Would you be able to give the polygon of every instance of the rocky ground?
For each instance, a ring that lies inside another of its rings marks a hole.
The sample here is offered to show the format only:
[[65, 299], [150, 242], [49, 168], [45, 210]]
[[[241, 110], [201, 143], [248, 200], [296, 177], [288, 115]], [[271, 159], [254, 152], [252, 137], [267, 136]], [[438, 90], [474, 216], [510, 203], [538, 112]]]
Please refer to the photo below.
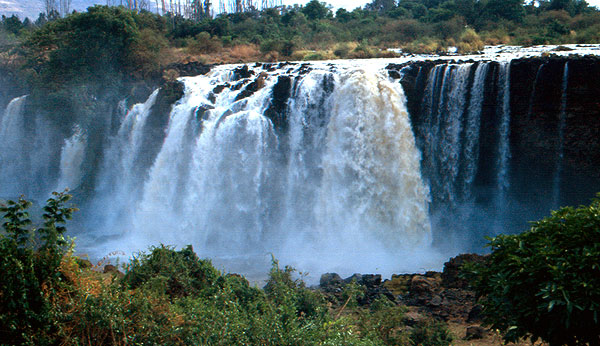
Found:
[[[343, 301], [342, 295], [350, 283], [354, 282], [361, 285], [365, 288], [363, 297], [358, 300], [359, 305], [366, 306], [372, 303], [377, 297], [384, 296], [395, 303], [407, 306], [408, 311], [405, 316], [407, 325], [415, 324], [419, 321], [428, 318], [432, 318], [446, 322], [454, 338], [453, 345], [462, 346], [504, 345], [501, 334], [485, 327], [482, 323], [481, 307], [477, 303], [475, 293], [468, 288], [468, 283], [459, 277], [460, 266], [467, 261], [481, 261], [485, 258], [479, 255], [465, 254], [453, 258], [445, 263], [443, 272], [428, 272], [424, 274], [410, 274], [394, 275], [391, 279], [382, 281], [381, 275], [363, 275], [357, 274], [345, 279], [334, 273], [325, 274], [321, 277], [319, 289], [327, 295], [337, 298], [337, 301]], [[508, 345], [531, 345], [530, 341], [523, 341], [517, 344]]]

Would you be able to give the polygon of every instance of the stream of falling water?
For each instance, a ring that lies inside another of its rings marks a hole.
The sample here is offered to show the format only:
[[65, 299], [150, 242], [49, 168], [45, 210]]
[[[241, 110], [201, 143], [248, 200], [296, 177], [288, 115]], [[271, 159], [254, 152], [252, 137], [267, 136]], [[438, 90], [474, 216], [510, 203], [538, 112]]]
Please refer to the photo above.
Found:
[[[122, 249], [140, 249], [160, 243], [180, 245], [191, 243], [200, 255], [210, 257], [230, 270], [266, 272], [271, 254], [284, 262], [312, 272], [336, 271], [340, 273], [418, 271], [439, 266], [440, 256], [430, 248], [431, 232], [428, 215], [429, 191], [421, 179], [420, 160], [400, 85], [389, 80], [384, 72], [350, 68], [332, 73], [328, 65], [320, 65], [305, 73], [292, 74], [293, 86], [285, 110], [289, 124], [287, 131], [278, 130], [265, 114], [272, 104], [273, 92], [280, 71], [262, 72], [260, 79], [265, 85], [248, 97], [241, 97], [244, 88], [232, 87], [237, 83], [248, 84], [251, 80], [237, 80], [230, 70], [217, 68], [207, 76], [184, 77], [185, 96], [173, 106], [162, 147], [146, 175], [134, 175], [133, 160], [140, 150], [138, 133], [151, 109], [155, 94], [143, 105], [136, 105], [125, 118], [117, 135], [105, 155], [107, 163], [99, 176], [103, 208], [97, 208], [96, 219], [111, 220], [98, 234], [115, 234], [114, 241], [104, 241], [101, 246], [107, 252]], [[215, 94], [216, 86], [230, 86]]]
[[[0, 197], [13, 199], [23, 193], [43, 201], [51, 191], [70, 187], [76, 193], [86, 194], [81, 206], [83, 216], [77, 235], [79, 251], [100, 258], [113, 251], [124, 251], [127, 255], [161, 243], [180, 247], [191, 243], [200, 257], [212, 258], [219, 267], [257, 277], [266, 274], [272, 255], [282, 262], [315, 274], [331, 271], [346, 275], [356, 272], [400, 273], [439, 269], [448, 255], [439, 251], [472, 251], [473, 239], [505, 230], [510, 209], [510, 121], [510, 61], [422, 64], [416, 71], [399, 64], [397, 77], [389, 77], [385, 62], [368, 64], [350, 62], [239, 66], [218, 66], [205, 76], [181, 78], [185, 93], [166, 114], [157, 114], [158, 89], [144, 102], [127, 109], [122, 101], [117, 112], [98, 120], [104, 128], [78, 124], [55, 128], [49, 120], [37, 114], [25, 114], [26, 96], [12, 100], [0, 121]], [[569, 65], [564, 67], [558, 130], [558, 151], [553, 190], [555, 205], [558, 201], [563, 163]], [[401, 82], [405, 77], [415, 79], [422, 92], [415, 124], [411, 124]], [[97, 159], [97, 171], [85, 166]], [[530, 104], [534, 102], [537, 87], [533, 85]], [[534, 85], [545, 70], [541, 65]]]

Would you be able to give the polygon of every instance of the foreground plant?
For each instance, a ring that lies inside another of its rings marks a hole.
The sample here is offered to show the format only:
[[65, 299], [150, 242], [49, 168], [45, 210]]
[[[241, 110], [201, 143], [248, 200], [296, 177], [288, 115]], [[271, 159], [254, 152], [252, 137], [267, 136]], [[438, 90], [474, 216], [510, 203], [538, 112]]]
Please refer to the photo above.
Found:
[[480, 296], [487, 324], [506, 333], [504, 337], [506, 341], [513, 342], [523, 337], [530, 337], [533, 342], [540, 338], [553, 346], [570, 345], [600, 345], [600, 194], [590, 205], [577, 208], [568, 207], [552, 212], [551, 216], [533, 223], [530, 230], [519, 235], [503, 235], [489, 239], [492, 252], [486, 262], [478, 265], [472, 264], [465, 269], [471, 278], [475, 289]]
[[[404, 309], [382, 296], [367, 309], [357, 307], [343, 313], [333, 311], [322, 293], [308, 288], [302, 280], [294, 278], [294, 268], [282, 267], [274, 260], [266, 286], [262, 289], [252, 286], [244, 277], [234, 274], [223, 274], [214, 268], [209, 260], [200, 259], [190, 245], [180, 250], [162, 245], [136, 255], [125, 267], [125, 274], [103, 273], [85, 265], [82, 260], [72, 255], [73, 243], [65, 237], [65, 223], [76, 209], [66, 205], [72, 196], [65, 193], [54, 193], [43, 208], [43, 221], [40, 227], [34, 227], [27, 211], [31, 203], [23, 199], [8, 202], [0, 207], [4, 221], [0, 235], [0, 269], [3, 276], [0, 282], [0, 345], [216, 345], [231, 346], [240, 345], [283, 346], [287, 345], [374, 346], [393, 345], [402, 346], [425, 345], [448, 346], [451, 340], [446, 327], [439, 323], [418, 325], [410, 331], [404, 323]], [[356, 286], [353, 294], [363, 291]]]
[[51, 301], [56, 286], [63, 279], [59, 269], [63, 256], [71, 249], [71, 242], [63, 236], [66, 230], [64, 225], [76, 208], [64, 206], [72, 196], [64, 193], [54, 193], [43, 209], [43, 225], [38, 228], [30, 227], [32, 223], [28, 211], [32, 203], [21, 198], [17, 201], [10, 201], [0, 206], [0, 211], [3, 215], [2, 231], [0, 233], [0, 272], [2, 276], [0, 283], [0, 344], [11, 344], [36, 343], [40, 345], [53, 342], [51, 336], [57, 328]]

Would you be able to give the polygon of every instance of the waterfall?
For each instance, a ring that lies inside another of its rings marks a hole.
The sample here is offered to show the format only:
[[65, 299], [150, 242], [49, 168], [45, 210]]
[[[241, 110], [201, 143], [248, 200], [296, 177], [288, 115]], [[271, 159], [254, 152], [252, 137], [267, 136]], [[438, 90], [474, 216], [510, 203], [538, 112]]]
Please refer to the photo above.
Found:
[[[436, 198], [447, 203], [451, 206], [456, 205], [461, 197], [458, 192], [463, 184], [459, 178], [462, 157], [465, 153], [462, 149], [461, 137], [466, 128], [463, 128], [463, 121], [467, 106], [467, 88], [472, 64], [462, 64], [460, 65], [436, 65], [430, 74], [426, 89], [425, 100], [425, 109], [423, 117], [425, 121], [419, 132], [425, 139], [423, 147], [424, 156], [423, 165], [430, 178], [429, 182]], [[475, 120], [471, 120], [466, 130], [472, 132]], [[471, 154], [474, 143], [469, 143], [470, 147], [466, 153]]]
[[0, 182], [0, 194], [4, 196], [18, 196], [24, 192], [20, 190], [21, 186], [15, 180], [28, 170], [26, 164], [22, 159], [21, 149], [25, 144], [26, 138], [24, 130], [23, 108], [27, 96], [22, 96], [12, 100], [7, 107], [1, 120], [0, 127], [0, 146], [3, 150], [0, 150]]
[[564, 153], [564, 148], [566, 121], [567, 95], [568, 89], [569, 66], [569, 62], [567, 61], [564, 66], [563, 72], [561, 100], [560, 106], [558, 128], [558, 152], [553, 180], [553, 207], [557, 208], [560, 207], [561, 179], [563, 167]]
[[546, 63], [542, 63], [538, 68], [532, 87], [532, 90], [529, 102], [528, 112], [527, 114], [530, 119], [533, 114], [533, 107], [535, 100], [535, 99], [537, 92], [538, 81], [543, 70], [543, 69], [546, 65]]
[[74, 134], [69, 138], [65, 140], [61, 153], [60, 162], [60, 176], [55, 191], [62, 191], [67, 188], [72, 189], [76, 189], [80, 185], [82, 177], [81, 167], [85, 157], [85, 150], [87, 138], [80, 127], [76, 126], [74, 129]]
[[476, 174], [479, 161], [479, 143], [481, 120], [481, 115], [484, 98], [485, 83], [489, 68], [489, 63], [483, 62], [477, 66], [474, 78], [471, 93], [466, 122], [465, 135], [465, 140], [463, 152], [464, 162], [464, 169], [462, 185], [462, 194], [467, 201], [471, 196], [471, 188]]
[[497, 172], [498, 186], [500, 193], [499, 201], [504, 201], [504, 194], [510, 185], [508, 173], [509, 173], [510, 145], [510, 62], [500, 63], [500, 67], [498, 85], [499, 92], [498, 93], [498, 106], [500, 114], [499, 134], [498, 157], [498, 168]]
[[[180, 78], [184, 95], [164, 112], [164, 91], [155, 90], [146, 101], [127, 108], [126, 99], [115, 105], [116, 111], [87, 118], [82, 115], [58, 119], [28, 103], [26, 96], [12, 100], [0, 120], [0, 199], [14, 198], [22, 194], [41, 201], [53, 190], [71, 188], [81, 212], [71, 231], [78, 239], [78, 250], [99, 258], [113, 251], [135, 252], [160, 243], [178, 246], [192, 244], [201, 257], [210, 257], [220, 267], [246, 274], [267, 272], [271, 253], [284, 263], [318, 274], [330, 270], [344, 275], [356, 272], [396, 273], [441, 268], [441, 252], [480, 251], [484, 236], [524, 230], [527, 221], [547, 211], [550, 202], [557, 206], [566, 184], [580, 184], [565, 180], [567, 143], [579, 119], [567, 124], [567, 109], [582, 107], [577, 98], [567, 98], [581, 70], [577, 64], [561, 64], [520, 61], [426, 61], [395, 64], [380, 60], [215, 66], [207, 75]], [[560, 112], [531, 117], [536, 98], [557, 92], [561, 88]], [[562, 74], [562, 85], [541, 87], [549, 72]], [[555, 149], [555, 155], [545, 165], [530, 165], [531, 160]], [[530, 83], [535, 72], [534, 85], [513, 85], [525, 79]], [[535, 192], [536, 205], [527, 201]]]
[[427, 211], [428, 192], [420, 177], [419, 161], [420, 156], [415, 144], [401, 90], [384, 80], [382, 76], [366, 74], [360, 70], [341, 75], [340, 86], [335, 90], [331, 121], [328, 127], [326, 150], [324, 158], [324, 172], [318, 209], [321, 228], [330, 232], [341, 242], [351, 241], [358, 250], [362, 241], [374, 236], [387, 244], [399, 249], [429, 242], [430, 234]]
[[[144, 105], [135, 105], [123, 121], [119, 132], [105, 155], [104, 186], [113, 186], [115, 181], [123, 191], [115, 194], [115, 188], [106, 190], [117, 203], [106, 205], [98, 218], [119, 215], [101, 234], [116, 234], [118, 240], [101, 245], [108, 251], [123, 248], [138, 248], [159, 243], [184, 245], [191, 242], [198, 252], [230, 267], [238, 268], [255, 262], [262, 266], [269, 253], [305, 269], [322, 271], [328, 268], [349, 274], [356, 270], [374, 271], [383, 257], [388, 271], [415, 266], [438, 261], [437, 255], [429, 249], [432, 235], [428, 217], [429, 190], [421, 179], [419, 151], [416, 147], [401, 86], [389, 80], [384, 71], [366, 71], [355, 68], [342, 68], [334, 73], [324, 64], [305, 72], [287, 72], [292, 79], [290, 97], [282, 111], [289, 125], [277, 129], [269, 117], [276, 86], [283, 71], [253, 68], [254, 77], [239, 80], [225, 67], [217, 68], [207, 76], [184, 77], [185, 96], [173, 106], [165, 131], [166, 135], [159, 152], [145, 176], [132, 177], [131, 163], [137, 154], [136, 126], [141, 129], [148, 110], [154, 102], [154, 94]], [[399, 261], [398, 253], [415, 253], [425, 251], [428, 257], [414, 255], [414, 261]], [[127, 203], [119, 202], [120, 196], [128, 196]]]
[[[126, 100], [119, 102], [120, 114], [124, 115], [116, 134], [109, 139], [109, 144], [104, 153], [104, 160], [96, 179], [96, 193], [89, 209], [94, 211], [97, 215], [92, 218], [96, 222], [90, 223], [89, 228], [100, 228], [104, 235], [119, 234], [119, 227], [129, 228], [132, 226], [128, 223], [128, 218], [136, 209], [136, 203], [141, 192], [141, 188], [146, 174], [136, 167], [135, 163], [139, 155], [143, 154], [142, 139], [146, 126], [146, 121], [156, 100], [159, 90], [155, 90], [145, 103], [134, 105], [129, 111], [125, 108]], [[112, 208], [105, 208], [109, 204]]]

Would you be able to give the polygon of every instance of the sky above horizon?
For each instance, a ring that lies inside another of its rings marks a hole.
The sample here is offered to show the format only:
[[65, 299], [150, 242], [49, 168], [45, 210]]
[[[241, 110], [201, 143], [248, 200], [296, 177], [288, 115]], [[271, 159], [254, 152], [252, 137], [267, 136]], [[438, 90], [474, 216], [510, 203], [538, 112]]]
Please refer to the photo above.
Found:
[[[17, 14], [21, 17], [28, 16], [31, 18], [37, 18], [37, 16], [42, 9], [43, 0], [0, 0], [0, 14], [7, 15]], [[335, 9], [342, 7], [348, 10], [352, 10], [358, 7], [361, 7], [373, 0], [320, 0], [331, 5]], [[81, 11], [94, 4], [106, 4], [106, 0], [72, 0], [72, 8], [76, 10]], [[309, 2], [311, 0], [283, 0], [284, 5], [289, 5], [298, 4], [303, 5]], [[600, 0], [586, 0], [592, 6], [600, 7]], [[218, 0], [213, 0], [214, 3], [218, 3]], [[158, 0], [151, 0], [152, 3]]]

